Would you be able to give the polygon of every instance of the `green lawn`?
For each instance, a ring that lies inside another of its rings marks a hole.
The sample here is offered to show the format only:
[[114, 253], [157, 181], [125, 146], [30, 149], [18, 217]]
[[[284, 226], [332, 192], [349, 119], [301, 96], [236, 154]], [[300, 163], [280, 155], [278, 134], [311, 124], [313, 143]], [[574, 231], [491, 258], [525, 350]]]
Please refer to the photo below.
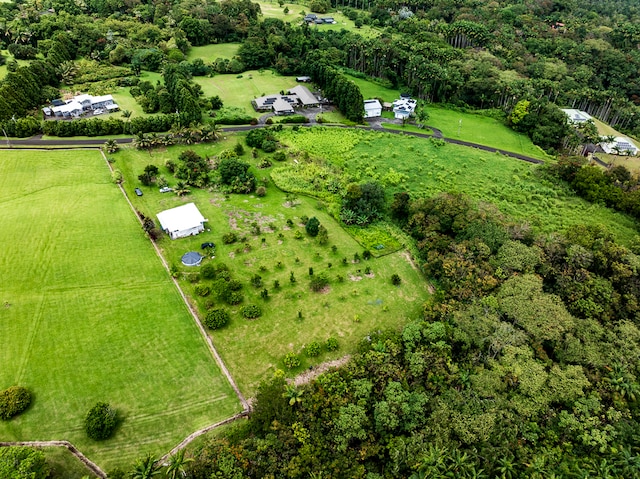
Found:
[[[0, 422], [0, 436], [5, 440], [34, 440], [67, 439], [104, 468], [127, 464], [146, 453], [163, 454], [191, 432], [237, 412], [241, 407], [231, 388], [218, 369], [190, 315], [120, 191], [110, 181], [110, 173], [99, 152], [74, 150], [38, 152], [3, 151], [0, 166], [0, 215], [4, 220], [0, 238], [3, 248], [0, 257], [0, 337], [4, 338], [0, 356], [0, 390], [17, 383], [32, 389], [35, 399], [30, 410], [9, 422]], [[113, 438], [100, 444], [88, 439], [83, 432], [83, 416], [98, 401], [107, 401], [115, 407], [123, 421]]]
[[187, 60], [191, 61], [197, 58], [202, 58], [207, 64], [218, 58], [231, 59], [236, 56], [241, 43], [223, 43], [221, 44], [214, 44], [196, 47], [192, 47], [189, 51], [187, 56]]
[[254, 98], [273, 93], [278, 93], [282, 90], [287, 90], [297, 85], [294, 77], [282, 76], [270, 70], [250, 71], [242, 73], [240, 78], [234, 74], [223, 74], [212, 77], [194, 77], [194, 81], [202, 86], [205, 97], [217, 95], [223, 100], [225, 106], [242, 107], [248, 114], [257, 114], [250, 103]]
[[[311, 13], [309, 6], [304, 4], [295, 4], [286, 2], [281, 8], [277, 2], [258, 1], [264, 18], [277, 18], [293, 24], [302, 24], [303, 13]], [[312, 24], [311, 27], [322, 31], [339, 31], [343, 29], [352, 32], [357, 33], [366, 38], [372, 38], [380, 35], [380, 30], [364, 25], [359, 29], [355, 27], [355, 23], [342, 14], [339, 10], [332, 10], [324, 14], [316, 14], [320, 17], [333, 17], [337, 24], [324, 24], [320, 25]], [[285, 5], [290, 10], [286, 15], [284, 12]]]
[[[184, 198], [159, 193], [156, 188], [140, 186], [135, 178], [150, 161], [161, 168], [162, 174], [169, 175], [164, 165], [167, 158], [176, 158], [184, 147], [176, 147], [163, 152], [146, 153], [128, 149], [115, 154], [115, 165], [126, 174], [128, 191], [139, 185], [145, 193], [143, 197], [133, 197], [134, 205], [146, 214], [155, 216], [159, 211], [191, 201], [195, 202], [205, 217], [211, 230], [197, 236], [173, 241], [165, 237], [158, 243], [169, 262], [179, 265], [181, 255], [190, 250], [198, 250], [202, 242], [213, 241], [217, 246], [215, 262], [224, 262], [229, 266], [235, 278], [242, 282], [245, 299], [241, 306], [228, 307], [233, 319], [229, 326], [211, 334], [232, 374], [245, 394], [251, 395], [260, 381], [268, 377], [275, 368], [284, 368], [282, 360], [288, 351], [300, 352], [305, 344], [311, 341], [325, 342], [331, 335], [339, 339], [341, 350], [312, 359], [304, 358], [300, 368], [288, 374], [296, 374], [309, 365], [336, 358], [353, 351], [357, 342], [373, 328], [399, 327], [411, 317], [418, 316], [428, 295], [426, 283], [401, 252], [359, 263], [353, 263], [354, 254], [362, 254], [363, 248], [332, 219], [317, 200], [300, 197], [300, 204], [292, 208], [285, 205], [285, 195], [269, 182], [267, 195], [262, 198], [251, 195], [230, 195], [193, 189], [191, 194]], [[304, 232], [299, 220], [304, 215], [317, 217], [329, 231], [329, 244], [322, 246], [305, 234], [301, 240], [293, 238], [296, 231]], [[309, 288], [309, 267], [313, 268], [315, 274], [326, 273], [331, 281], [330, 290], [325, 293], [312, 293]], [[221, 144], [194, 147], [200, 154], [212, 156], [235, 144], [236, 138], [231, 136]], [[257, 304], [263, 308], [264, 316], [252, 322], [241, 318], [240, 307], [247, 304]], [[250, 251], [241, 243], [226, 245], [221, 242], [222, 235], [231, 231], [246, 238]], [[182, 280], [186, 291], [193, 291], [195, 286], [188, 280], [198, 269], [180, 268], [187, 276]], [[203, 313], [207, 303], [221, 305], [214, 297], [199, 298], [193, 294], [195, 302]], [[248, 283], [254, 274], [262, 276], [264, 286], [257, 289]], [[400, 287], [391, 286], [389, 278], [395, 272], [404, 279]], [[252, 235], [249, 226], [255, 221], [262, 224], [262, 235]], [[259, 178], [268, 178], [271, 170], [255, 170]], [[263, 288], [268, 288], [270, 299], [265, 302], [259, 294]], [[255, 164], [255, 160], [245, 153], [244, 160]], [[371, 267], [372, 277], [363, 275], [367, 267]], [[287, 228], [286, 219], [291, 219], [294, 225], [292, 229]], [[291, 271], [296, 279], [295, 284], [290, 282]], [[279, 280], [280, 288], [274, 288], [274, 280]], [[331, 245], [337, 245], [335, 254], [331, 249]], [[302, 319], [297, 319], [298, 311], [302, 312]]]
[[377, 98], [381, 99], [385, 102], [392, 102], [400, 98], [400, 90], [387, 88], [373, 81], [355, 77], [351, 75], [344, 74], [359, 87], [364, 99], [370, 99]]
[[543, 232], [560, 231], [577, 224], [604, 224], [622, 243], [629, 244], [637, 233], [635, 222], [629, 217], [598, 205], [589, 203], [577, 197], [565, 185], [553, 183], [541, 177], [534, 165], [498, 154], [488, 153], [477, 149], [448, 144], [439, 148], [426, 139], [360, 130], [342, 130], [327, 128], [314, 128], [297, 131], [286, 130], [279, 134], [279, 139], [293, 151], [307, 151], [346, 170], [352, 181], [379, 181], [387, 187], [389, 199], [394, 192], [407, 191], [414, 197], [428, 197], [443, 191], [463, 192], [478, 200], [494, 203], [503, 212], [528, 223]]
[[444, 137], [467, 141], [506, 150], [542, 159], [548, 158], [545, 152], [533, 144], [527, 136], [512, 130], [499, 120], [478, 114], [454, 111], [434, 105], [429, 105], [428, 110], [430, 117], [427, 124], [441, 130]]
[[88, 478], [93, 479], [97, 477], [75, 456], [64, 447], [48, 447], [42, 449], [45, 455], [47, 463], [51, 470], [51, 479], [79, 479]]

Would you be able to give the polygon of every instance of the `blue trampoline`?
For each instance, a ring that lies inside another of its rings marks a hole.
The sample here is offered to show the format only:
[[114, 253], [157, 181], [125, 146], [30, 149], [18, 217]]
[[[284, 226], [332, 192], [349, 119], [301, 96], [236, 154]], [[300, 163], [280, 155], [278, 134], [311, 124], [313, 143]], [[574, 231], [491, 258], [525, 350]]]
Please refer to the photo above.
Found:
[[183, 265], [188, 266], [196, 266], [200, 265], [201, 262], [204, 257], [197, 252], [188, 252], [183, 255], [181, 260]]

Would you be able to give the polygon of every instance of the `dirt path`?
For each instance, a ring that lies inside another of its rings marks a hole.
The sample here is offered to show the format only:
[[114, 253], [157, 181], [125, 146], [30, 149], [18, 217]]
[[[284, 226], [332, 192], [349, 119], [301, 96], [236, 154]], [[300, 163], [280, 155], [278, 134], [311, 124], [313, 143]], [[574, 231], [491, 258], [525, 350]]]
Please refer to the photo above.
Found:
[[351, 359], [351, 355], [346, 355], [336, 360], [326, 362], [314, 367], [297, 376], [292, 380], [288, 381], [296, 386], [300, 386], [308, 383], [323, 373], [327, 371], [332, 368], [338, 368], [344, 365]]

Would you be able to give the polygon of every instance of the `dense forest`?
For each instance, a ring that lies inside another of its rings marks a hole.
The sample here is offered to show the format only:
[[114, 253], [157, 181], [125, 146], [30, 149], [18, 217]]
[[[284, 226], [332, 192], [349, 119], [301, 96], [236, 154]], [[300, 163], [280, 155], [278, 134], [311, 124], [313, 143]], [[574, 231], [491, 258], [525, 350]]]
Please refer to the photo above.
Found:
[[[498, 108], [508, 115], [520, 100], [530, 100], [527, 113], [530, 118], [519, 127], [545, 149], [559, 149], [568, 131], [555, 105], [581, 108], [624, 131], [635, 132], [640, 127], [638, 109], [640, 99], [638, 6], [634, 2], [560, 1], [479, 1], [475, 0], [398, 2], [393, 0], [366, 1], [333, 1], [333, 5], [358, 23], [375, 26], [380, 34], [368, 39], [349, 31], [322, 31], [294, 21], [288, 23], [275, 19], [261, 19], [260, 6], [247, 0], [159, 2], [94, 1], [85, 2], [59, 1], [3, 3], [0, 7], [0, 43], [17, 58], [48, 64], [54, 69], [23, 86], [24, 69], [13, 62], [4, 84], [18, 99], [8, 105], [0, 103], [0, 120], [24, 115], [55, 95], [51, 88], [108, 79], [111, 86], [132, 84], [131, 73], [143, 70], [159, 71], [165, 64], [180, 63], [193, 75], [235, 72], [258, 68], [272, 68], [283, 74], [303, 74], [320, 60], [333, 67], [347, 67], [428, 100], [478, 108]], [[212, 58], [208, 63], [184, 61], [190, 46], [231, 41], [243, 42], [238, 56], [230, 61]], [[103, 78], [74, 78], [73, 59], [86, 58], [124, 68], [111, 69]], [[310, 10], [325, 11], [329, 3], [317, 1], [310, 3]]]
[[[640, 243], [627, 249], [602, 228], [575, 227], [561, 234], [540, 235], [527, 224], [513, 221], [490, 206], [450, 192], [419, 200], [398, 193], [383, 214], [414, 241], [418, 265], [435, 287], [433, 300], [424, 305], [422, 316], [393, 331], [371, 331], [347, 365], [301, 387], [290, 385], [279, 370], [260, 387], [251, 417], [200, 447], [183, 467], [187, 478], [498, 478], [640, 478]], [[559, 106], [581, 108], [625, 132], [640, 134], [640, 7], [635, 0], [366, 0], [313, 1], [310, 10], [340, 9], [359, 24], [373, 25], [380, 34], [370, 39], [348, 31], [321, 31], [300, 23], [261, 18], [260, 6], [248, 0], [198, 1], [48, 0], [0, 3], [0, 45], [26, 64], [9, 61], [7, 77], [0, 82], [0, 119], [10, 134], [31, 134], [40, 129], [38, 107], [59, 95], [60, 86], [80, 85], [100, 94], [116, 86], [137, 86], [144, 107], [160, 115], [134, 121], [86, 119], [76, 124], [101, 134], [138, 133], [206, 122], [211, 103], [192, 81], [192, 76], [270, 68], [282, 74], [311, 74], [350, 119], [361, 120], [362, 95], [342, 75], [345, 68], [432, 102], [448, 103], [460, 108], [488, 109], [548, 151], [561, 153], [572, 133]], [[579, 195], [638, 217], [638, 180], [622, 167], [605, 172], [572, 157], [539, 172], [568, 183]], [[190, 47], [231, 41], [243, 43], [233, 60], [186, 61]], [[162, 72], [160, 85], [139, 85], [140, 70]], [[90, 75], [79, 74], [76, 63], [88, 60], [107, 67]], [[87, 132], [75, 127], [59, 127], [69, 135]], [[154, 472], [152, 459], [134, 466]], [[127, 477], [123, 471], [112, 471], [111, 477]]]

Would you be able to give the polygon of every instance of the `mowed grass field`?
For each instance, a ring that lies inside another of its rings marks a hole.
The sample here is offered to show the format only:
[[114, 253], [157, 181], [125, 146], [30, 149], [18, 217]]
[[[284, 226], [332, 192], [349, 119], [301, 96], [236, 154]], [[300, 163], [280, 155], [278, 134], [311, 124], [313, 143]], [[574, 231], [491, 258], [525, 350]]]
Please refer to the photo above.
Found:
[[[430, 117], [426, 124], [441, 130], [444, 137], [456, 139], [475, 143], [542, 159], [549, 159], [548, 155], [541, 149], [533, 144], [527, 136], [514, 131], [497, 119], [485, 116], [479, 113], [456, 111], [441, 107], [430, 103], [427, 107]], [[385, 87], [372, 81], [355, 77], [350, 75], [345, 75], [359, 86], [364, 98], [380, 98], [387, 102], [392, 102], [400, 97], [400, 90]]]
[[248, 114], [258, 114], [251, 105], [251, 101], [257, 97], [277, 93], [283, 90], [288, 90], [297, 85], [295, 77], [282, 76], [270, 70], [257, 71], [252, 69], [239, 75], [231, 74], [223, 74], [212, 77], [193, 77], [194, 82], [201, 85], [205, 97], [217, 95], [223, 100], [225, 106], [242, 107]]
[[187, 60], [191, 61], [197, 58], [201, 58], [206, 63], [210, 63], [218, 58], [231, 59], [237, 55], [241, 43], [222, 43], [220, 44], [212, 44], [203, 46], [191, 47], [187, 55]]
[[[242, 408], [228, 383], [220, 372], [172, 282], [118, 188], [110, 182], [110, 172], [98, 151], [3, 152], [0, 157], [0, 217], [4, 218], [0, 236], [0, 336], [4, 341], [0, 353], [0, 390], [13, 385], [27, 386], [35, 396], [31, 408], [13, 420], [0, 422], [1, 440], [68, 440], [104, 468], [131, 463], [148, 452], [155, 454], [165, 453], [191, 432], [229, 416]], [[108, 401], [123, 419], [113, 438], [100, 443], [87, 439], [84, 430], [84, 416], [97, 401]]]
[[[353, 352], [358, 342], [374, 329], [399, 328], [411, 318], [418, 317], [429, 295], [426, 282], [401, 251], [383, 257], [354, 263], [354, 254], [362, 255], [363, 248], [332, 219], [317, 200], [300, 196], [300, 204], [292, 207], [286, 204], [286, 196], [269, 181], [266, 196], [261, 198], [254, 195], [231, 195], [195, 189], [185, 197], [159, 193], [157, 188], [141, 186], [136, 178], [148, 163], [154, 163], [166, 177], [171, 178], [164, 165], [168, 158], [175, 160], [185, 147], [174, 147], [165, 151], [149, 153], [127, 149], [115, 154], [115, 166], [124, 172], [129, 193], [137, 186], [143, 190], [144, 196], [131, 198], [136, 207], [153, 218], [160, 211], [193, 201], [207, 219], [210, 230], [194, 237], [172, 240], [164, 236], [159, 245], [168, 261], [178, 266], [184, 275], [181, 280], [185, 290], [191, 292], [192, 299], [203, 315], [207, 306], [227, 307], [232, 317], [229, 326], [211, 333], [213, 340], [242, 391], [249, 396], [254, 394], [258, 384], [269, 377], [276, 368], [285, 369], [283, 358], [289, 352], [301, 353], [302, 366], [286, 373], [294, 377], [309, 366]], [[188, 251], [200, 251], [200, 243], [209, 241], [216, 243], [216, 258], [204, 261], [227, 264], [235, 278], [243, 284], [244, 302], [237, 306], [227, 306], [213, 296], [199, 297], [194, 293], [197, 284], [211, 284], [205, 281], [195, 282], [199, 268], [182, 267], [180, 257]], [[301, 223], [301, 216], [316, 217], [328, 229], [329, 243], [323, 246], [307, 235]], [[329, 337], [338, 338], [340, 350], [308, 359], [302, 351], [305, 344], [315, 340], [324, 344]], [[228, 136], [227, 140], [216, 144], [191, 147], [203, 155], [212, 156], [234, 145], [237, 137]], [[325, 273], [331, 283], [323, 294], [310, 291], [309, 268], [313, 268], [314, 275]], [[241, 316], [241, 307], [250, 304], [259, 305], [263, 311], [262, 317], [249, 321]], [[233, 232], [247, 241], [229, 245], [222, 244], [222, 235]], [[249, 281], [256, 273], [262, 277], [263, 286], [257, 289]], [[395, 272], [404, 280], [399, 287], [391, 285], [390, 278]], [[270, 169], [254, 170], [260, 181], [269, 177]], [[251, 234], [252, 222], [261, 224], [261, 235]], [[242, 159], [254, 165], [256, 161], [247, 152]], [[266, 288], [270, 299], [260, 298], [260, 292]], [[296, 230], [304, 234], [300, 240], [295, 238]], [[293, 271], [296, 282], [291, 284], [290, 276]], [[292, 221], [294, 227], [287, 227], [287, 219]], [[176, 179], [169, 179], [170, 185], [175, 185]], [[281, 287], [273, 287], [277, 279]]]
[[[426, 139], [366, 131], [323, 128], [314, 128], [297, 131], [284, 130], [278, 138], [293, 151], [308, 151], [314, 156], [321, 157], [345, 169], [350, 176], [358, 181], [379, 181], [387, 187], [389, 199], [394, 192], [407, 191], [415, 198], [432, 196], [440, 192], [463, 192], [476, 199], [493, 203], [503, 212], [515, 218], [529, 223], [541, 232], [562, 231], [575, 224], [604, 224], [622, 243], [629, 244], [637, 234], [636, 223], [629, 217], [599, 205], [589, 203], [575, 196], [566, 185], [546, 179], [535, 165], [501, 155], [450, 144], [438, 148]], [[385, 183], [387, 177], [393, 176], [391, 169], [406, 176], [398, 185]]]

